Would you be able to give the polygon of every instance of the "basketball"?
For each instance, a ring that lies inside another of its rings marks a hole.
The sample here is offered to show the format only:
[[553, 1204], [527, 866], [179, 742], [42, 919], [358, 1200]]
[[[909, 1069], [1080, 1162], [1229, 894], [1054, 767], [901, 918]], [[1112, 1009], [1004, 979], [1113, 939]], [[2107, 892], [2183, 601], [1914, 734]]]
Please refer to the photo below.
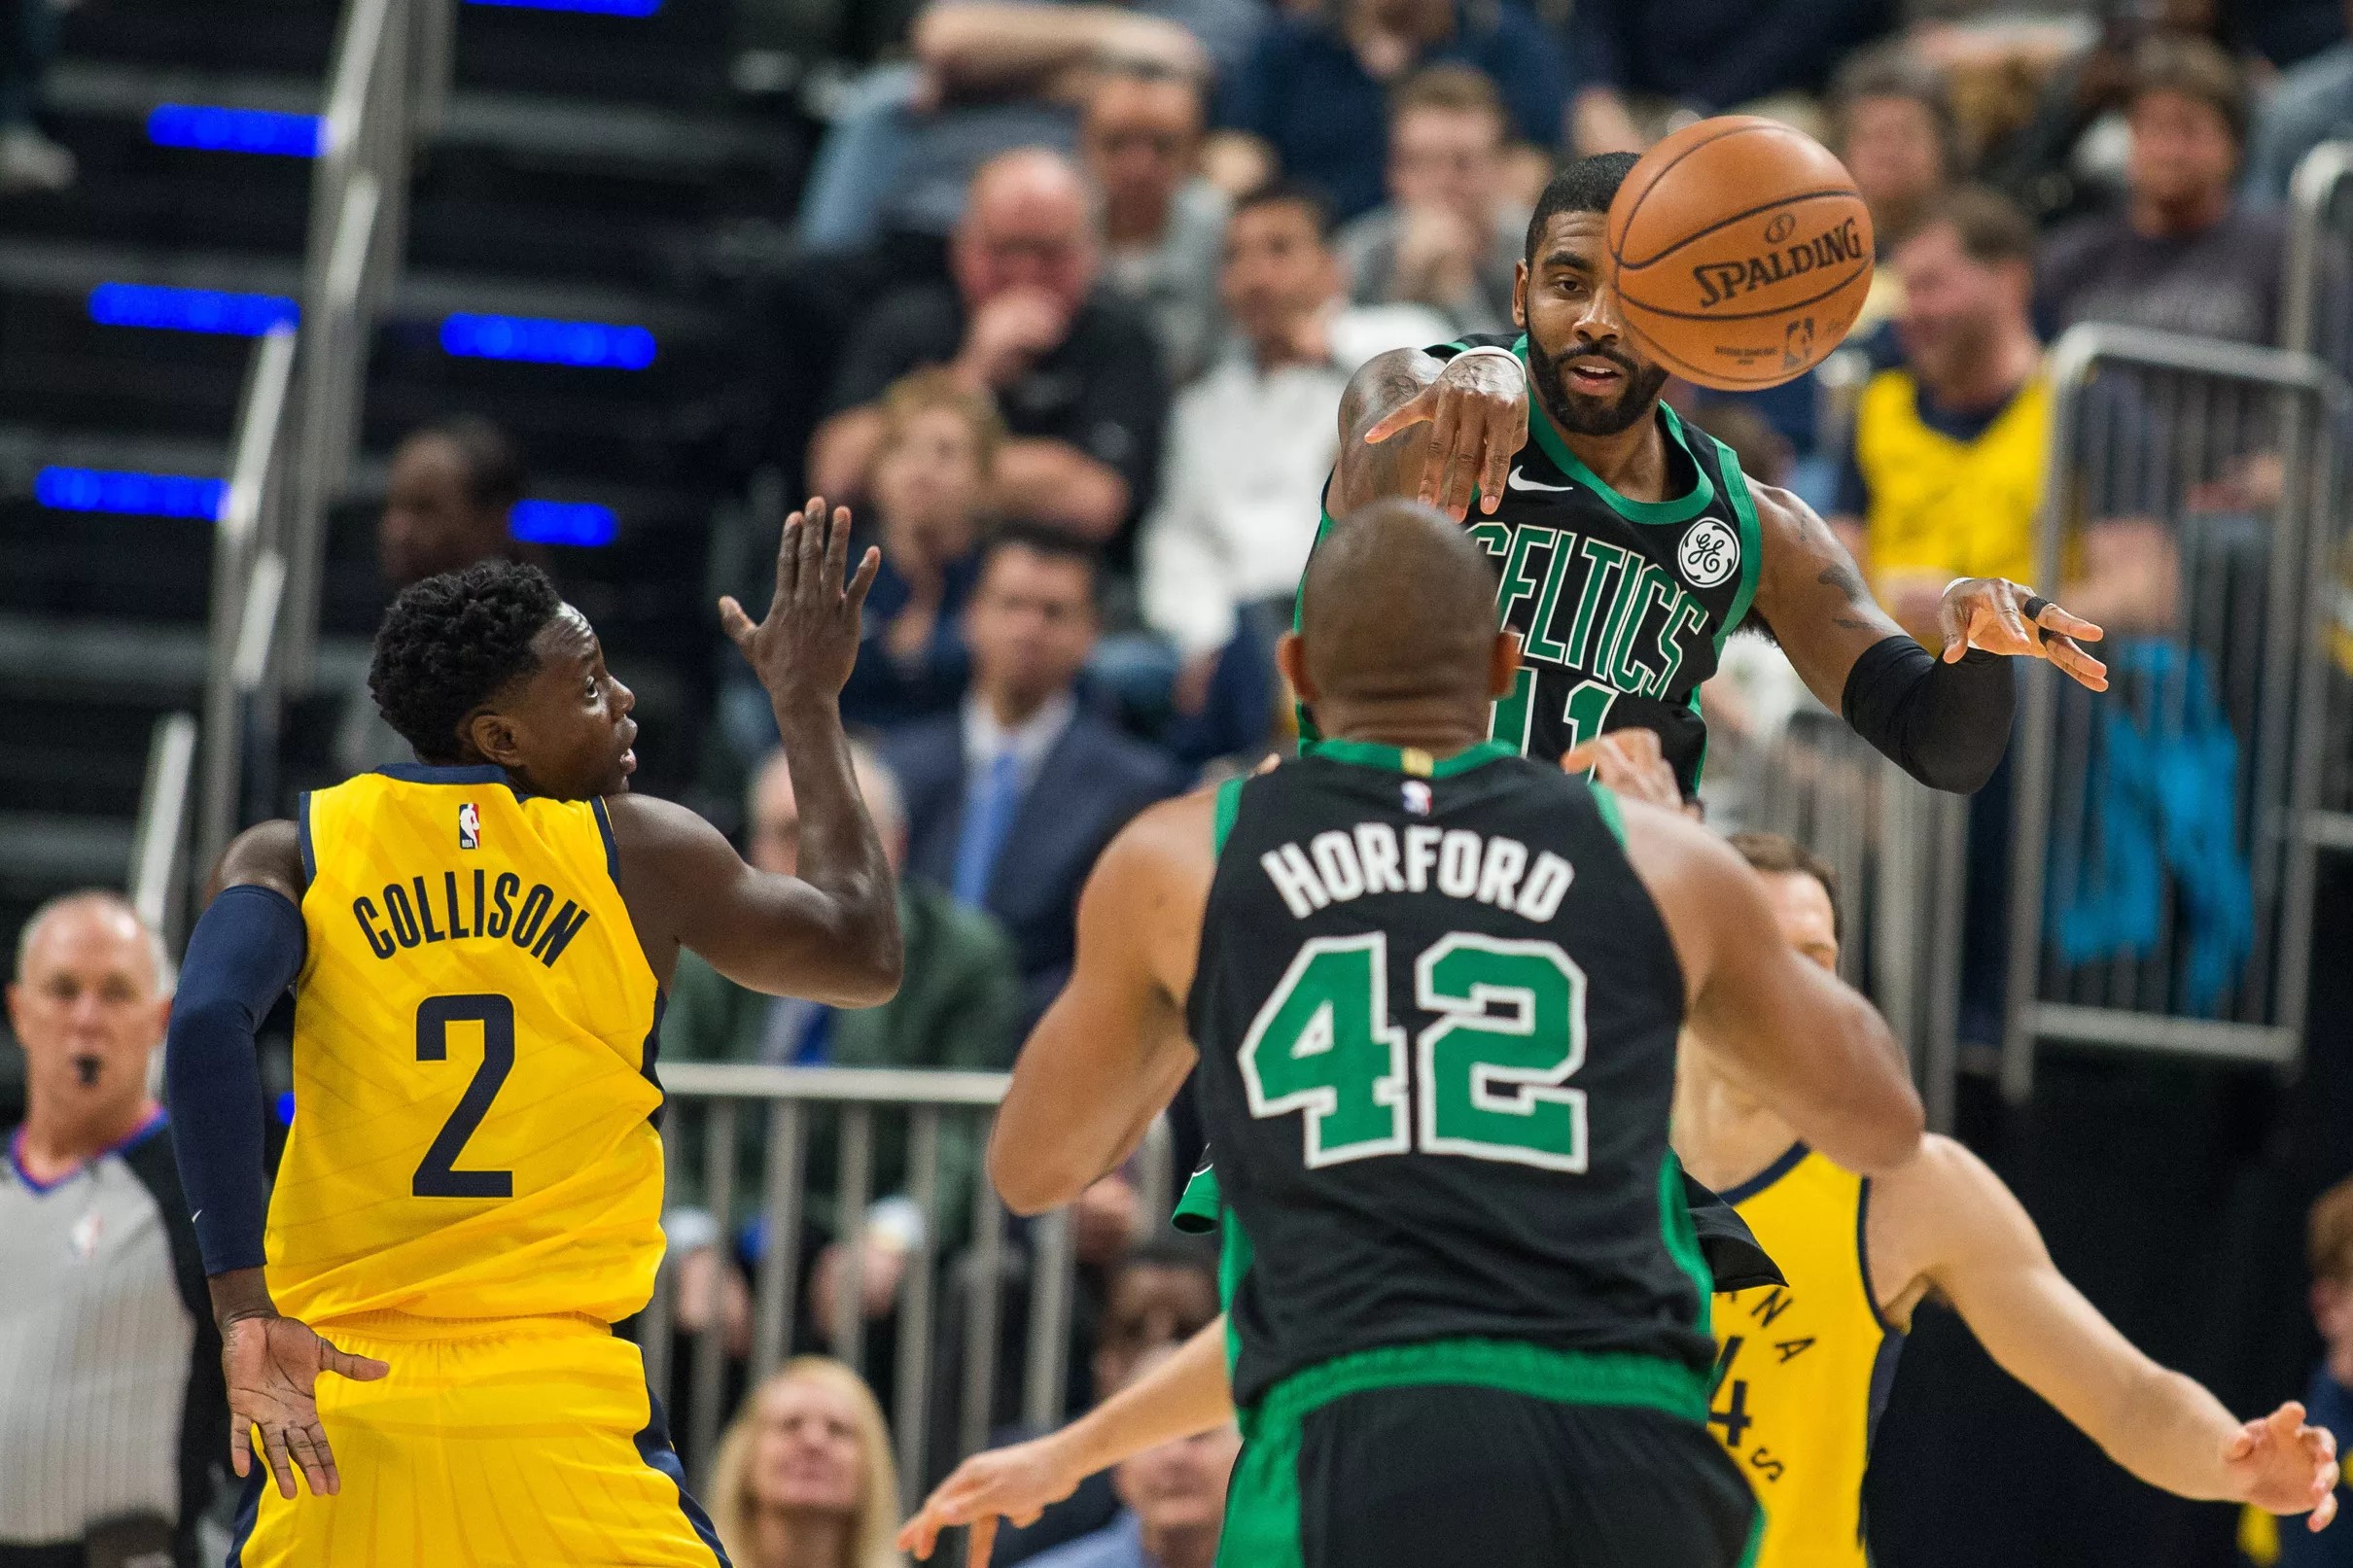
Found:
[[1805, 133], [1766, 118], [1731, 115], [1698, 122], [1660, 141], [1630, 172], [1607, 214], [1607, 245], [1624, 320], [1645, 352], [1670, 370], [1703, 387], [1731, 391], [1761, 389], [1786, 382], [1821, 362], [1840, 342], [1863, 305], [1873, 272], [1873, 228], [1864, 201], [1841, 159]]

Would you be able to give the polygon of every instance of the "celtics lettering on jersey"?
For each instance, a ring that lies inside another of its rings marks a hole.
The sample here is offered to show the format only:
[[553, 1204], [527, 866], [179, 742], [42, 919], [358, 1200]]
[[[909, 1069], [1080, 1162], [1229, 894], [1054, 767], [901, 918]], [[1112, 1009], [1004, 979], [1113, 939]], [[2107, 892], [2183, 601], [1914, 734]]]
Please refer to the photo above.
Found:
[[[1522, 635], [1524, 663], [1515, 689], [1494, 705], [1492, 737], [1545, 761], [1607, 730], [1637, 726], [1654, 729], [1687, 794], [1696, 789], [1705, 750], [1697, 688], [1715, 671], [1723, 642], [1748, 611], [1762, 549], [1748, 485], [1729, 448], [1682, 423], [1664, 403], [1657, 413], [1668, 450], [1669, 487], [1682, 493], [1661, 504], [1631, 501], [1607, 486], [1568, 450], [1539, 405], [1530, 405], [1530, 439], [1516, 456], [1495, 514], [1471, 513], [1470, 532], [1492, 554], [1499, 574], [1498, 621]], [[1508, 344], [1526, 362], [1527, 340], [1490, 335], [1460, 345]]]

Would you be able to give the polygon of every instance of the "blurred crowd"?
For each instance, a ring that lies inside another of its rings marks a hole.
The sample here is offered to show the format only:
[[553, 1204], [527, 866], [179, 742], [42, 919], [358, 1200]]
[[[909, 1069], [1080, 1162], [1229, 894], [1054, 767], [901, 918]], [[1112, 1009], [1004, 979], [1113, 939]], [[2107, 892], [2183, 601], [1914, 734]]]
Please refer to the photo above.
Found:
[[[2340, 0], [2154, 0], [2007, 8], [1954, 0], [1578, 0], [1565, 14], [1513, 0], [931, 1], [895, 53], [844, 89], [798, 206], [799, 258], [779, 330], [771, 456], [790, 490], [848, 504], [884, 559], [844, 706], [862, 787], [900, 876], [907, 981], [892, 1002], [860, 1012], [753, 994], [685, 955], [662, 1029], [662, 1060], [1002, 1070], [1071, 965], [1077, 893], [1103, 846], [1143, 805], [1260, 757], [1292, 721], [1271, 654], [1316, 532], [1347, 377], [1375, 353], [1508, 329], [1529, 203], [1563, 155], [1640, 147], [1698, 115], [1760, 112], [1809, 129], [1844, 157], [1872, 211], [1880, 268], [1847, 355], [1770, 394], [1668, 394], [1762, 481], [1791, 487], [1833, 522], [1891, 613], [1934, 646], [1937, 597], [1955, 575], [2031, 578], [2049, 446], [2045, 345], [2073, 324], [2098, 321], [2264, 345], [2279, 338], [2288, 178], [2317, 142], [2353, 133], [2353, 45]], [[157, 1127], [140, 1069], [89, 1074], [90, 1038], [136, 1057], [158, 1040], [169, 971], [123, 905], [84, 898], [28, 925], [9, 1010], [31, 1062], [28, 1115], [10, 1156], [34, 1189], [134, 1150]], [[900, 1490], [882, 1407], [858, 1374], [808, 1353], [743, 1394], [706, 1488], [718, 1529], [746, 1568], [880, 1568]], [[868, 1202], [843, 1211], [829, 1123], [807, 1153], [795, 1352], [828, 1342], [852, 1248], [876, 1385], [886, 1388], [908, 1259], [963, 1260], [980, 1152], [968, 1132], [943, 1135], [934, 1217], [912, 1201], [904, 1129], [879, 1127]], [[1071, 1408], [1110, 1393], [1215, 1314], [1214, 1262], [1163, 1239], [1134, 1171], [1107, 1176], [1077, 1207]], [[1235, 1437], [1230, 1430], [1140, 1456], [1001, 1546], [999, 1559], [1074, 1568], [1208, 1568]], [[415, 430], [395, 452], [377, 539], [385, 590], [507, 552], [525, 458], [495, 425], [466, 417]], [[753, 1340], [763, 1120], [740, 1138], [732, 1213], [707, 1206], [692, 1147], [670, 1179], [675, 1328], [721, 1338], [738, 1368]], [[2120, 635], [2163, 633], [2182, 614], [2175, 536], [2125, 505], [2087, 526], [2053, 595]], [[765, 697], [744, 673], [721, 679], [702, 780], [741, 803], [741, 844], [756, 865], [790, 872], [799, 819]], [[32, 122], [30, 88], [53, 29], [51, 0], [0, 0], [0, 183], [30, 187], [73, 178]], [[2312, 1407], [2353, 1442], [2353, 1225], [2341, 1192], [2314, 1219], [2315, 1307], [2331, 1345]], [[1704, 702], [1729, 746], [1803, 700], [1761, 641], [1733, 658]], [[210, 1326], [178, 1238], [143, 1259], [176, 1355], [201, 1366]], [[346, 769], [405, 758], [359, 691], [335, 739]], [[120, 1500], [123, 1514], [172, 1516], [190, 1455], [175, 1448]], [[1, 1379], [0, 1449], [36, 1431], [25, 1381]], [[2249, 505], [2276, 496], [2281, 475], [2257, 462], [2229, 479]]]

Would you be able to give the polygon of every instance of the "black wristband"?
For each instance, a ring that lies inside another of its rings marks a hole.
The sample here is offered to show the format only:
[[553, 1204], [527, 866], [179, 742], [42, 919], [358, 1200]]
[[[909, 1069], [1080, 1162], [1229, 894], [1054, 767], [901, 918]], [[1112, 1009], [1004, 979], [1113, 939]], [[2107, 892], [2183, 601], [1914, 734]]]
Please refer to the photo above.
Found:
[[1850, 727], [1914, 779], [1931, 787], [1957, 793], [1973, 793], [1988, 780], [2005, 752], [2015, 703], [2014, 677], [2000, 656], [1972, 648], [1956, 663], [1946, 664], [1909, 636], [1899, 634], [1881, 640], [1863, 652], [1850, 672], [1843, 693], [1842, 710]]

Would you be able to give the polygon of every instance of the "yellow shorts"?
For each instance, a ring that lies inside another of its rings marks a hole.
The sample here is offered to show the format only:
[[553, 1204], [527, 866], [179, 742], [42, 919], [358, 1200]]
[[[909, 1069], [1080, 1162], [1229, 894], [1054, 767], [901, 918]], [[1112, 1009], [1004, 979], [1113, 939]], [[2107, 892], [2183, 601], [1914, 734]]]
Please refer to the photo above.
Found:
[[559, 1564], [644, 1568], [722, 1568], [727, 1561], [702, 1509], [689, 1497], [636, 1346], [585, 1317], [541, 1317], [457, 1323], [386, 1313], [317, 1325], [341, 1349], [388, 1361], [390, 1375], [371, 1383], [322, 1376], [317, 1400], [342, 1482], [337, 1496], [281, 1498], [258, 1450], [238, 1515], [229, 1568], [541, 1568]]

